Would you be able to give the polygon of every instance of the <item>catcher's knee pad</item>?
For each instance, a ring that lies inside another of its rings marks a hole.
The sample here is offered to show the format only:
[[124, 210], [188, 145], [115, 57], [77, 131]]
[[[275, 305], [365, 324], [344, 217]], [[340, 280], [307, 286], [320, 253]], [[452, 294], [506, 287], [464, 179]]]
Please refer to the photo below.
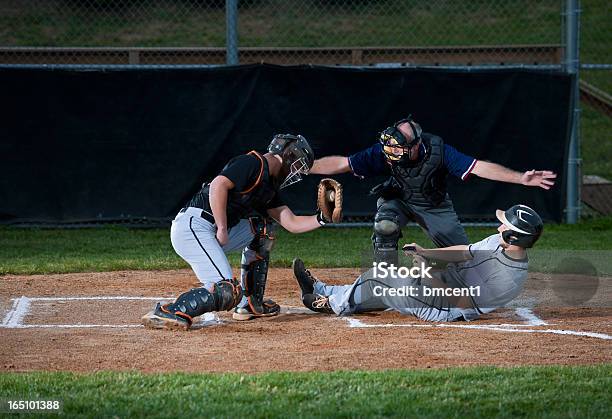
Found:
[[242, 298], [243, 292], [242, 287], [236, 279], [226, 280], [217, 282], [214, 287], [213, 292], [216, 304], [216, 311], [228, 311], [234, 308], [239, 303]]
[[398, 261], [398, 241], [401, 236], [401, 230], [398, 215], [392, 211], [386, 210], [382, 210], [376, 213], [372, 238], [374, 249], [374, 257], [376, 262], [385, 262], [397, 265]]
[[244, 293], [252, 310], [256, 313], [263, 313], [263, 298], [266, 286], [269, 263], [269, 258], [274, 242], [272, 231], [273, 224], [262, 218], [251, 218], [250, 220], [255, 235], [252, 241], [244, 250], [242, 254], [241, 269], [241, 277]]
[[214, 284], [213, 289], [209, 290], [205, 288], [194, 288], [180, 295], [175, 302], [166, 306], [166, 309], [178, 315], [183, 314], [187, 316], [190, 320], [194, 317], [199, 316], [207, 312], [230, 310], [236, 306], [242, 297], [242, 289], [236, 280], [223, 280]]

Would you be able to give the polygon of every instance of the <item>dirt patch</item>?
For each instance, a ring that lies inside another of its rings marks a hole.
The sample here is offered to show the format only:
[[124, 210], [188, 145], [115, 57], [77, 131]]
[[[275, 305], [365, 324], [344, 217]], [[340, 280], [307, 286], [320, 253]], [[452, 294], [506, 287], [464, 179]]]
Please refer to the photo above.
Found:
[[[25, 276], [5, 276], [0, 278], [0, 315], [5, 324], [0, 330], [0, 371], [58, 370], [81, 371], [110, 370], [170, 371], [259, 372], [275, 370], [307, 371], [312, 370], [416, 368], [470, 365], [587, 364], [612, 362], [612, 341], [601, 338], [612, 334], [612, 309], [606, 307], [584, 308], [541, 308], [534, 311], [547, 325], [529, 326], [512, 308], [494, 312], [475, 322], [438, 325], [419, 321], [391, 312], [355, 316], [351, 320], [318, 314], [307, 314], [300, 306], [297, 286], [289, 269], [273, 269], [270, 274], [268, 294], [284, 307], [297, 307], [274, 318], [245, 322], [233, 321], [229, 313], [219, 313], [220, 324], [198, 328], [189, 332], [152, 331], [139, 327], [139, 317], [153, 306], [155, 300], [99, 299], [57, 299], [61, 297], [176, 297], [179, 293], [196, 285], [192, 272], [188, 270], [153, 272], [134, 271]], [[320, 277], [331, 278], [330, 283], [347, 283], [356, 277], [359, 271], [351, 269], [315, 270]], [[22, 296], [29, 297], [28, 303], [19, 308], [15, 299]], [[11, 310], [18, 313], [8, 322], [7, 317]], [[521, 325], [505, 331], [504, 324]], [[559, 334], [563, 329], [575, 334]], [[575, 335], [582, 332], [592, 335]]]

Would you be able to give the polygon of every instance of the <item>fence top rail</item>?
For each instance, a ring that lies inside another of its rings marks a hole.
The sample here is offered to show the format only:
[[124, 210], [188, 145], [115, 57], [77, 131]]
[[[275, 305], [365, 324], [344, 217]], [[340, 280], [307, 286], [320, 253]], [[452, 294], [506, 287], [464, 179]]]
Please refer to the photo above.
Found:
[[[513, 64], [501, 65], [496, 64], [486, 65], [427, 65], [396, 63], [380, 63], [373, 65], [350, 65], [346, 64], [332, 65], [322, 65], [302, 64], [289, 66], [343, 68], [359, 70], [390, 69], [395, 69], [399, 68], [417, 70], [435, 70], [446, 71], [450, 70], [467, 72], [484, 71], [525, 71], [552, 72], [557, 73], [563, 71], [563, 66], [558, 64], [544, 65]], [[135, 71], [148, 70], [191, 70], [229, 67], [225, 64], [6, 64], [0, 63], [0, 69], [69, 70], [101, 70], [114, 71], [131, 70]], [[284, 67], [283, 65], [266, 63], [261, 64], [273, 66]], [[251, 66], [260, 64], [248, 63], [239, 66]]]
[[[532, 50], [557, 50], [563, 47], [559, 44], [514, 44], [512, 45], [470, 45], [448, 46], [380, 46], [328, 47], [240, 47], [239, 51], [289, 52], [293, 51], [324, 52], [353, 51], [461, 51], [467, 50], [472, 51], [506, 50], [511, 51], [528, 49]], [[37, 47], [15, 46], [0, 46], [0, 52], [123, 52], [226, 52], [226, 47]]]

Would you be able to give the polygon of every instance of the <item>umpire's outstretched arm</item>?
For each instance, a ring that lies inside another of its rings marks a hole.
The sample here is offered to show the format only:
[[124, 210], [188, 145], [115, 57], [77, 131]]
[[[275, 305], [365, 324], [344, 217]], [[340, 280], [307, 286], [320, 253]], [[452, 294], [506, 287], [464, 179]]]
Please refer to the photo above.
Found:
[[541, 187], [546, 190], [550, 189], [554, 185], [557, 174], [551, 171], [539, 170], [531, 170], [524, 172], [518, 172], [505, 167], [496, 163], [481, 160], [477, 160], [472, 173], [480, 177], [496, 181], [520, 184], [527, 186]]

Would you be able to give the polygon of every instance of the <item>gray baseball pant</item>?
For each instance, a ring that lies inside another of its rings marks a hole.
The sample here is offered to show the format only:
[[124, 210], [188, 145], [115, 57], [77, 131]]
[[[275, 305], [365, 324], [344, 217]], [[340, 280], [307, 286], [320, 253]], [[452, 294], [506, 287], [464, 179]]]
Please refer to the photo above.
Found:
[[415, 205], [400, 199], [385, 200], [384, 198], [380, 198], [377, 203], [377, 211], [385, 210], [395, 213], [398, 217], [401, 227], [403, 227], [410, 221], [415, 221], [438, 247], [446, 247], [455, 245], [468, 244], [468, 238], [463, 227], [460, 223], [452, 202], [447, 194], [445, 199], [438, 207], [424, 207]]
[[[227, 245], [221, 246], [216, 238], [216, 226], [200, 216], [202, 209], [190, 207], [184, 212], [180, 212], [172, 222], [171, 231], [171, 242], [176, 253], [188, 263], [204, 287], [209, 288], [213, 284], [224, 279], [233, 279], [233, 274], [231, 266], [225, 253], [235, 250], [243, 250], [253, 239], [254, 235], [248, 220], [242, 219], [239, 223], [228, 230], [229, 239]], [[247, 302], [245, 296], [238, 306], [245, 306]]]

